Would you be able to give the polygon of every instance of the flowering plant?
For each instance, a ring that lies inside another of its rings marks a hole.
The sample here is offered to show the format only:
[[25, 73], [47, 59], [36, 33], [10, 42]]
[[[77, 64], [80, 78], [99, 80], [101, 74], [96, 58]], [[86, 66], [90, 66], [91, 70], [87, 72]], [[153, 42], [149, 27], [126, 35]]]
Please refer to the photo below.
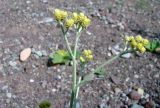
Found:
[[[74, 12], [69, 15], [67, 11], [62, 10], [58, 9], [55, 9], [54, 14], [55, 18], [57, 22], [60, 27], [63, 34], [63, 37], [65, 41], [67, 47], [67, 51], [63, 50], [60, 50], [56, 52], [57, 53], [52, 56], [53, 62], [54, 63], [64, 63], [64, 62], [72, 60], [73, 61], [73, 65], [72, 80], [73, 81], [72, 86], [72, 90], [70, 104], [70, 108], [76, 108], [76, 103], [78, 98], [78, 94], [81, 86], [85, 84], [87, 82], [92, 80], [98, 75], [104, 75], [103, 67], [106, 65], [111, 63], [118, 58], [127, 53], [131, 53], [137, 51], [141, 53], [143, 53], [146, 51], [146, 47], [149, 43], [149, 40], [147, 39], [141, 38], [143, 37], [139, 35], [135, 37], [133, 36], [127, 36], [124, 41], [125, 44], [123, 45], [125, 46], [121, 52], [117, 55], [113, 56], [112, 58], [107, 61], [103, 63], [94, 70], [88, 74], [86, 75], [84, 75], [84, 68], [86, 64], [93, 60], [93, 52], [90, 50], [85, 50], [81, 52], [83, 53], [78, 54], [78, 45], [79, 39], [81, 35], [82, 31], [84, 31], [90, 25], [91, 21], [90, 19], [81, 12], [79, 13]], [[74, 47], [74, 49], [72, 49], [69, 43], [68, 38], [68, 34], [67, 33], [74, 28], [76, 33]], [[80, 70], [78, 72], [77, 67], [78, 66], [80, 66]]]

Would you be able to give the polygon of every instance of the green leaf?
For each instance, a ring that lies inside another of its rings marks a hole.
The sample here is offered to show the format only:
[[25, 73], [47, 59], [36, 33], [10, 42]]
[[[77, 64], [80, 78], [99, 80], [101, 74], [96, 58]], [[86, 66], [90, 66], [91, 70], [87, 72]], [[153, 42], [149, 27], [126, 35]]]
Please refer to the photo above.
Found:
[[[57, 51], [49, 56], [49, 57], [51, 60], [53, 64], [67, 64], [71, 62], [72, 58], [69, 52], [65, 50], [59, 50]], [[76, 53], [76, 58], [79, 58], [80, 57], [80, 53], [78, 50]]]
[[71, 56], [68, 51], [63, 50], [59, 50], [57, 51], [53, 54], [50, 55], [50, 59], [51, 59], [53, 64], [62, 64], [67, 63], [71, 61]]
[[39, 105], [39, 108], [50, 108], [51, 107], [51, 103], [49, 101], [45, 100], [46, 101], [42, 101]]
[[152, 52], [156, 52], [156, 49], [160, 48], [160, 41], [156, 40], [151, 40], [153, 41], [150, 41], [148, 45], [146, 47], [147, 51]]
[[92, 81], [93, 80], [95, 75], [92, 73], [85, 75], [83, 79], [77, 86], [78, 87], [83, 85], [89, 81]]
[[101, 68], [97, 70], [94, 74], [101, 78], [105, 76], [106, 72], [107, 71], [103, 68]]

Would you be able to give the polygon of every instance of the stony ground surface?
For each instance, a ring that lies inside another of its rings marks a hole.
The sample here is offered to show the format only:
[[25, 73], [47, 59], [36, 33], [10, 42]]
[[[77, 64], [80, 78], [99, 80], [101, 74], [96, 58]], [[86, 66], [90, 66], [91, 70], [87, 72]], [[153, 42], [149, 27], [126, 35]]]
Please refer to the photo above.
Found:
[[[112, 55], [116, 53], [115, 49], [119, 49], [122, 42], [122, 37], [126, 35], [137, 35], [139, 34], [150, 39], [160, 38], [160, 0], [134, 0], [57, 0], [1, 0], [0, 3], [0, 108], [38, 108], [38, 104], [43, 100], [49, 100], [52, 104], [52, 108], [68, 108], [70, 94], [71, 80], [71, 66], [54, 66], [48, 67], [47, 64], [49, 54], [60, 48], [66, 48], [60, 36], [60, 32], [56, 25], [52, 12], [56, 8], [61, 8], [70, 11], [77, 10], [85, 12], [92, 20], [91, 26], [84, 32], [80, 42], [80, 50], [85, 48], [93, 50], [95, 59], [94, 62], [88, 65], [89, 70], [95, 67], [96, 64], [100, 64], [105, 59], [109, 59]], [[160, 108], [160, 55], [147, 53], [143, 55], [126, 55], [124, 59], [119, 59], [111, 65], [105, 67], [107, 71], [107, 76], [103, 79], [99, 79], [91, 82], [81, 88], [80, 96], [79, 98], [83, 108], [156, 108]], [[28, 60], [24, 62], [19, 61], [20, 52], [24, 49], [28, 47], [32, 49], [32, 53]], [[136, 90], [141, 89], [145, 91], [142, 97]]]

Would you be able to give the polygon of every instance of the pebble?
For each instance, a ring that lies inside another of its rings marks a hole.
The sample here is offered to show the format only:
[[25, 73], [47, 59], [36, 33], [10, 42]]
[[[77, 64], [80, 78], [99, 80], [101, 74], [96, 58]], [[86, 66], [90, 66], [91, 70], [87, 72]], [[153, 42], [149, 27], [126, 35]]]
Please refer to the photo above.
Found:
[[41, 0], [43, 4], [44, 3], [48, 3], [48, 0]]
[[31, 53], [31, 48], [25, 48], [25, 49], [21, 51], [20, 56], [20, 61], [25, 61], [30, 57]]
[[139, 78], [139, 75], [135, 74], [137, 75], [134, 75], [134, 78]]
[[35, 81], [32, 79], [30, 79], [31, 84], [33, 82]]
[[114, 91], [117, 96], [121, 91], [121, 89], [119, 88], [115, 88]]
[[110, 77], [113, 83], [118, 84], [120, 83], [120, 79], [119, 78], [115, 76], [112, 76]]
[[126, 53], [128, 54], [123, 54], [122, 57], [127, 59], [131, 57], [133, 55], [130, 53]]
[[54, 22], [54, 19], [50, 17], [47, 17], [45, 18], [41, 21], [38, 22], [39, 24], [46, 23]]
[[144, 107], [137, 104], [134, 104], [130, 107], [133, 108], [144, 108]]
[[11, 93], [7, 93], [6, 95], [9, 99], [10, 97], [11, 99], [12, 95]]
[[144, 108], [155, 108], [155, 103], [152, 101], [147, 102], [145, 103]]
[[143, 96], [144, 92], [144, 90], [140, 88], [138, 88], [137, 92], [141, 95]]
[[10, 66], [15, 67], [16, 67], [17, 63], [14, 61], [10, 61], [9, 64]]
[[52, 92], [56, 92], [56, 88], [55, 90], [53, 87]]
[[28, 0], [28, 1], [25, 2], [28, 4], [30, 4], [32, 2]]
[[133, 92], [132, 90], [129, 94], [129, 98], [133, 100], [139, 100], [141, 98], [141, 94], [140, 94], [137, 92], [133, 90]]

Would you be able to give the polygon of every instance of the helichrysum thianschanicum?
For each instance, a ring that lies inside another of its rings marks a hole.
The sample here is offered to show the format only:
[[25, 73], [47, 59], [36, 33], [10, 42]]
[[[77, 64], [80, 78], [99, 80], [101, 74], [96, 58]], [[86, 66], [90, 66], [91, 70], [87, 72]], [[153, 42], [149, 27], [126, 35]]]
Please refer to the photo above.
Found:
[[87, 62], [93, 60], [93, 55], [91, 50], [84, 50], [83, 52], [83, 56], [80, 57], [80, 61], [83, 62]]
[[65, 25], [67, 29], [73, 26], [74, 24], [74, 20], [72, 19], [68, 19], [67, 18], [66, 23]]
[[85, 14], [81, 12], [79, 13], [73, 12], [70, 18], [68, 20], [68, 13], [65, 11], [59, 9], [55, 9], [54, 13], [55, 19], [59, 22], [65, 23], [64, 24], [67, 29], [71, 28], [75, 23], [76, 26], [77, 24], [80, 29], [80, 27], [84, 28], [88, 27], [90, 25], [91, 21], [88, 17], [84, 15]]
[[67, 19], [68, 13], [67, 12], [59, 9], [55, 9], [55, 10], [54, 14], [57, 21], [61, 21], [65, 19], [66, 17]]
[[135, 37], [131, 36], [128, 36], [125, 38], [126, 42], [130, 42], [129, 43], [133, 49], [135, 49], [142, 53], [144, 53], [146, 50], [145, 46], [149, 44], [149, 40], [144, 38], [140, 35], [139, 35]]

